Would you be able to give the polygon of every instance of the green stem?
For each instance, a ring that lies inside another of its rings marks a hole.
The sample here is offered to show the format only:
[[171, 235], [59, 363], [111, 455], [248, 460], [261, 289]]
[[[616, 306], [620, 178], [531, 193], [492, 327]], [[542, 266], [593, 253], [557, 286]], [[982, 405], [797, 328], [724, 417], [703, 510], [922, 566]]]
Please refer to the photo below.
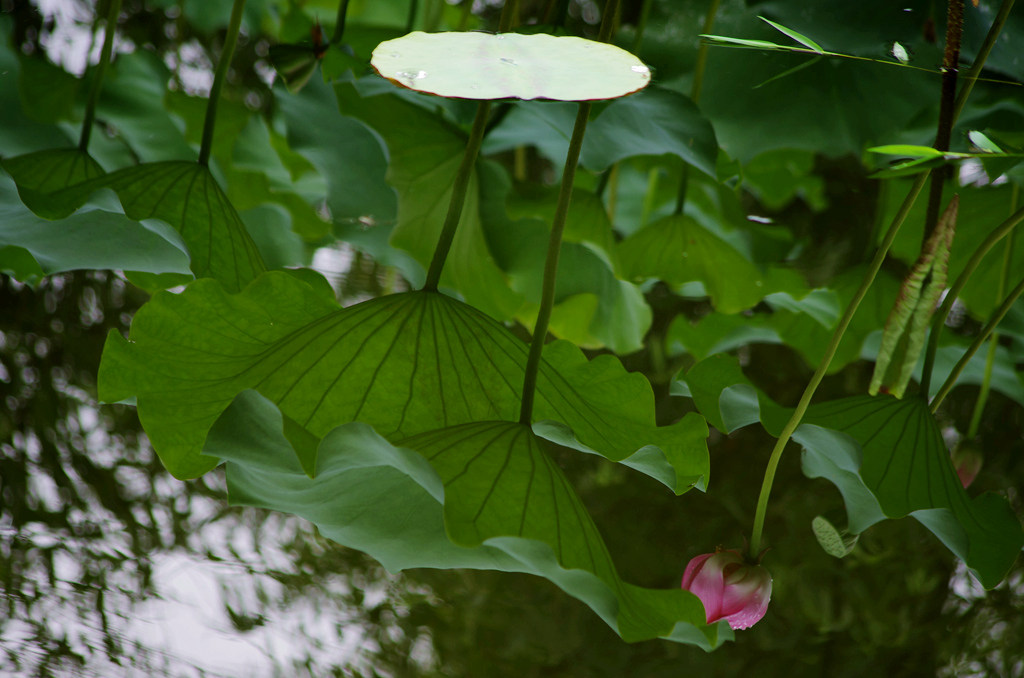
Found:
[[412, 32], [414, 26], [418, 8], [418, 0], [410, 0], [405, 29], [405, 33]]
[[93, 124], [95, 119], [95, 111], [105, 71], [111, 59], [115, 33], [122, 0], [111, 0], [104, 26], [104, 43], [102, 48], [100, 60], [95, 71], [88, 96], [84, 120], [81, 132], [79, 145], [80, 151], [87, 152]]
[[[565, 25], [568, 12], [569, 0], [558, 0], [553, 9], [554, 16], [552, 22], [553, 29], [560, 29]], [[548, 16], [551, 12], [545, 10], [545, 23], [548, 23]]]
[[[704, 75], [706, 69], [708, 49], [708, 44], [702, 40], [698, 48], [690, 97], [695, 104], [699, 102], [702, 90]], [[680, 180], [674, 214], [679, 215], [684, 211], [689, 179], [690, 164], [684, 162]], [[705, 17], [702, 29], [702, 34], [710, 34], [714, 27], [720, 0], [712, 0]]]
[[550, 236], [544, 271], [540, 306], [531, 342], [525, 371], [519, 422], [528, 426], [531, 422], [537, 376], [542, 352], [553, 307], [558, 264], [561, 242], [571, 197], [576, 170], [589, 114], [592, 107], [591, 102], [584, 101], [580, 103], [568, 150]]
[[602, 19], [599, 31], [598, 40], [602, 42], [609, 42], [617, 26], [621, 0], [607, 0], [604, 7]]
[[345, 30], [346, 19], [349, 0], [340, 0], [339, 6], [336, 18], [336, 23], [334, 32], [329, 44], [336, 45], [340, 44]]
[[673, 215], [681, 215], [684, 211], [688, 186], [690, 165], [684, 161], [683, 163], [680, 181], [677, 191], [677, 197]]
[[472, 126], [464, 155], [453, 184], [448, 210], [442, 228], [440, 237], [431, 262], [423, 289], [436, 292], [445, 261], [455, 236], [464, 205], [469, 183], [482, 142], [491, 105], [491, 101], [481, 101], [478, 105], [478, 109]]
[[985, 256], [1000, 240], [1011, 232], [1017, 224], [1024, 220], [1024, 207], [1015, 212], [994, 230], [989, 235], [974, 252], [957, 279], [946, 294], [943, 302], [933, 318], [924, 363], [920, 390], [927, 398], [940, 333], [950, 309], [971, 275]]
[[631, 50], [634, 54], [638, 53], [642, 42], [651, 7], [653, 4], [652, 0], [643, 0], [639, 19], [636, 28], [636, 32]]
[[201, 166], [208, 166], [213, 140], [217, 109], [224, 83], [227, 77], [232, 57], [236, 46], [242, 18], [245, 0], [234, 0], [225, 40], [215, 74], [207, 106], [200, 151], [198, 162]]
[[499, 19], [498, 33], [502, 33], [510, 31], [519, 12], [518, 7], [518, 0], [506, 0]]
[[958, 378], [969, 361], [988, 337], [1017, 300], [1024, 292], [1024, 280], [1021, 281], [999, 307], [990, 320], [974, 340], [954, 367], [952, 371], [937, 393], [930, 406], [930, 410], [934, 414], [946, 396], [956, 383]]
[[868, 269], [860, 286], [854, 295], [840, 320], [818, 367], [807, 386], [791, 417], [783, 429], [772, 451], [766, 470], [758, 499], [748, 554], [755, 559], [761, 550], [763, 530], [769, 496], [780, 459], [784, 449], [800, 423], [816, 390], [826, 373], [845, 333], [857, 309], [875, 278], [896, 235], [926, 182], [927, 172], [918, 177], [893, 220]]
[[[708, 48], [708, 43], [703, 40], [701, 40], [698, 50], [694, 72], [694, 76], [691, 88], [691, 98], [695, 104], [699, 101], [702, 89], [704, 74], [706, 68]], [[710, 34], [713, 29], [720, 2], [720, 0], [712, 0], [712, 1], [705, 16], [705, 20], [701, 32], [703, 34]]]
[[468, 25], [469, 19], [472, 14], [473, 0], [463, 0], [458, 30], [461, 31], [465, 31]]
[[964, 81], [954, 105], [953, 118], [954, 122], [958, 119], [991, 51], [995, 44], [1002, 29], [1005, 24], [1014, 4], [1015, 0], [1004, 0], [970, 69], [964, 77]]
[[981, 419], [987, 400], [989, 394], [995, 359], [999, 341], [999, 333], [993, 331], [986, 356], [985, 370], [979, 392], [968, 428], [966, 436], [968, 440], [973, 439], [977, 434], [980, 424]]
[[[967, 435], [968, 439], [974, 438], [977, 434], [984, 409], [987, 402], [994, 366], [995, 357], [999, 339], [999, 331], [994, 331], [992, 335], [986, 358], [985, 368], [982, 382], [969, 425]], [[1003, 298], [1006, 293], [1012, 259], [1012, 254], [1014, 247], [1014, 236], [1012, 232], [1005, 243], [1003, 262], [996, 298]], [[1016, 205], [1016, 196], [1018, 189], [1014, 185], [1014, 197], [1013, 204]]]

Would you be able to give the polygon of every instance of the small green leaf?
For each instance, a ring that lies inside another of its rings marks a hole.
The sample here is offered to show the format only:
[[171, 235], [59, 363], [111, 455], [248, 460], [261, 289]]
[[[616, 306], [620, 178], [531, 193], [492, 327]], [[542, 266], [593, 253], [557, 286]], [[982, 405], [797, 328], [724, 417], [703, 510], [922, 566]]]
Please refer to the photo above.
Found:
[[350, 423], [330, 431], [318, 448], [316, 474], [309, 479], [284, 434], [282, 416], [271, 402], [249, 390], [239, 395], [212, 428], [205, 447], [209, 453], [228, 460], [227, 475], [231, 503], [253, 505], [299, 514], [316, 523], [322, 534], [345, 545], [365, 551], [393, 571], [414, 567], [491, 569], [529, 573], [545, 577], [592, 608], [607, 624], [628, 642], [663, 637], [712, 649], [732, 635], [720, 626], [705, 626], [703, 609], [696, 597], [680, 589], [661, 590], [645, 589], [622, 582], [593, 520], [563, 474], [545, 451], [548, 444], [519, 423], [486, 421], [430, 431], [393, 445], [364, 424]]
[[971, 143], [982, 151], [989, 153], [1004, 153], [1004, 150], [983, 133], [977, 130], [968, 131], [968, 137]]
[[795, 31], [770, 20], [764, 17], [758, 17], [758, 18], [794, 40], [820, 54], [826, 53], [821, 46], [809, 38]]
[[892, 54], [899, 62], [904, 64], [909, 63], [910, 58], [907, 50], [903, 45], [898, 42], [894, 42], [891, 51]]
[[572, 101], [611, 99], [627, 95], [642, 89], [650, 82], [651, 71], [635, 56], [613, 45], [570, 36], [559, 37], [546, 34], [451, 32], [433, 34], [414, 32], [400, 38], [383, 42], [372, 52], [371, 65], [384, 77], [396, 84], [413, 90], [442, 96], [484, 100], [509, 98]]
[[887, 155], [904, 156], [914, 158], [936, 158], [944, 156], [942, 152], [932, 147], [924, 146], [900, 144], [871, 147], [867, 151]]
[[859, 539], [859, 535], [852, 535], [846, 530], [840, 530], [824, 517], [819, 515], [812, 520], [812, 531], [819, 544], [825, 552], [837, 558], [844, 558], [852, 551]]
[[779, 50], [787, 50], [791, 49], [773, 42], [761, 40], [743, 39], [731, 37], [706, 34], [702, 34], [698, 36], [711, 42], [726, 45], [733, 45], [758, 49]]

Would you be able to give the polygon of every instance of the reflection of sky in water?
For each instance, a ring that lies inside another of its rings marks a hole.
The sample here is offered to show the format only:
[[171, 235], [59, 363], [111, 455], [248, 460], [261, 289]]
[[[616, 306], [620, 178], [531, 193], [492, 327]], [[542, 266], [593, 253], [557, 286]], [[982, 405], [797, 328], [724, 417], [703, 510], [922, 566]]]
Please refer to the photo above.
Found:
[[[85, 661], [72, 675], [147, 675], [270, 676], [306, 664], [323, 667], [361, 663], [357, 656], [371, 650], [345, 601], [351, 588], [343, 576], [318, 577], [311, 596], [290, 594], [280, 579], [301, 574], [287, 545], [314, 539], [309, 525], [294, 517], [224, 509], [224, 501], [192, 494], [187, 485], [161, 474], [151, 478], [131, 467], [119, 466], [116, 449], [95, 444], [106, 436], [99, 430], [86, 428], [82, 431], [91, 442], [87, 452], [110, 466], [119, 492], [131, 498], [131, 509], [142, 525], [150, 521], [165, 546], [137, 554], [125, 524], [93, 496], [88, 511], [73, 510], [67, 513], [72, 535], [35, 521], [15, 530], [6, 511], [0, 521], [4, 556], [17, 549], [30, 555], [20, 589], [3, 592], [15, 613], [0, 625], [0, 646], [27, 670], [35, 664], [37, 624], [43, 624], [51, 638], [66, 639], [67, 650]], [[34, 468], [28, 493], [41, 508], [59, 512], [64, 502], [48, 469]], [[387, 582], [383, 581], [364, 591], [371, 606], [385, 598]], [[29, 460], [38, 455], [39, 447], [31, 438], [15, 435], [14, 445], [23, 444]], [[79, 421], [97, 423], [96, 409], [84, 404], [79, 410]], [[19, 672], [13, 658], [0, 655], [0, 672]], [[216, 472], [201, 482], [222, 492], [222, 475]], [[98, 488], [77, 477], [83, 495], [94, 495]], [[175, 528], [188, 530], [184, 544], [173, 546]], [[111, 638], [118, 648], [109, 654]]]
[[[172, 479], [157, 463], [129, 409], [96, 406], [90, 394], [103, 336], [109, 327], [123, 331], [132, 306], [130, 287], [105, 273], [48, 278], [37, 291], [0, 277], [0, 298], [6, 311], [0, 322], [0, 430], [13, 426], [9, 440], [0, 439], [0, 623], [0, 675], [173, 676], [327, 675], [343, 667], [367, 669], [380, 645], [368, 631], [402, 636], [393, 616], [402, 614], [405, 579], [390, 577], [368, 559], [320, 540], [307, 522], [291, 516], [227, 507], [221, 471], [187, 483]], [[324, 251], [316, 261], [339, 282], [351, 257], [341, 250]], [[431, 663], [429, 644], [420, 642], [416, 658]], [[364, 622], [373, 611], [382, 612], [370, 627]]]

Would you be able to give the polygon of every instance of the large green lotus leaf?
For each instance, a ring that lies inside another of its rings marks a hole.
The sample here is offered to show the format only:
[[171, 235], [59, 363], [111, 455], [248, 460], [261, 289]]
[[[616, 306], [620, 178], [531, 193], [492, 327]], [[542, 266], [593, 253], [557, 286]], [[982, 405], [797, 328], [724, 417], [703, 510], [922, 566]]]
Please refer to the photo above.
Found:
[[163, 104], [170, 72], [157, 54], [141, 49], [129, 54], [119, 55], [105, 75], [102, 92], [97, 105], [97, 118], [105, 123], [108, 131], [114, 133], [128, 144], [137, 160], [143, 162], [195, 159], [197, 153], [187, 142], [179, 121]]
[[[589, 123], [581, 152], [581, 164], [592, 171], [603, 171], [616, 162], [632, 156], [673, 154], [713, 177], [717, 156], [717, 145], [714, 129], [688, 97], [675, 91], [653, 86], [635, 95], [614, 101], [597, 113]], [[520, 146], [535, 146], [547, 157], [558, 164], [564, 160], [575, 117], [575, 107], [570, 104], [549, 103], [542, 106], [526, 103], [516, 105], [484, 141], [484, 150], [489, 153], [504, 151]]]
[[676, 382], [671, 389], [674, 394], [689, 396], [708, 422], [724, 433], [731, 433], [740, 428], [760, 421], [773, 436], [779, 433], [790, 415], [790, 411], [780, 406], [749, 382], [735, 357], [727, 354], [716, 354], [693, 365], [687, 372], [682, 382]]
[[[586, 348], [609, 347], [619, 355], [640, 350], [651, 321], [651, 312], [638, 286], [617, 278], [615, 239], [610, 222], [600, 199], [590, 192], [576, 191], [573, 196], [563, 235], [553, 310], [549, 330], [555, 335]], [[484, 165], [481, 172], [483, 224], [489, 245], [496, 254], [498, 264], [509, 277], [511, 288], [522, 294], [526, 302], [516, 318], [530, 329], [534, 325], [541, 297], [544, 264], [550, 237], [550, 225], [555, 206], [546, 200], [517, 200], [508, 207], [512, 213], [523, 218], [512, 220], [505, 214], [509, 182], [503, 172], [490, 171], [490, 165]]]
[[[941, 433], [924, 400], [914, 397], [898, 400], [890, 396], [859, 396], [812, 405], [792, 438], [804, 447], [802, 462], [804, 473], [811, 478], [824, 477], [836, 485], [843, 497], [852, 533], [859, 533], [883, 519], [913, 516], [968, 565], [987, 589], [1001, 582], [1024, 545], [1024, 531], [1005, 498], [989, 493], [970, 498], [957, 477]], [[748, 381], [734, 357], [714, 356], [694, 366], [674, 392], [689, 395], [710, 423], [727, 431], [759, 421], [775, 436], [789, 414]]]
[[619, 254], [627, 279], [639, 281], [650, 278], [656, 278], [674, 286], [694, 281], [702, 283], [715, 308], [723, 313], [736, 313], [751, 307], [763, 298], [767, 290], [761, 273], [755, 265], [729, 244], [704, 228], [691, 217], [684, 215], [674, 215], [658, 220], [635, 233], [620, 243]]
[[544, 449], [550, 445], [525, 426], [509, 422], [483, 421], [426, 432], [393, 445], [363, 423], [349, 423], [329, 431], [317, 449], [315, 476], [309, 478], [283, 431], [286, 424], [273, 403], [251, 391], [241, 393], [212, 427], [205, 450], [227, 461], [228, 498], [235, 504], [254, 505], [297, 514], [314, 522], [325, 536], [372, 555], [391, 571], [417, 567], [490, 569], [534, 574], [546, 578], [589, 606], [627, 642], [663, 637], [686, 640], [709, 650], [732, 636], [724, 624], [706, 626], [699, 599], [680, 589], [662, 590], [645, 589], [623, 582], [591, 517], [564, 475]]
[[279, 106], [287, 125], [287, 137], [290, 148], [308, 159], [327, 182], [327, 203], [335, 220], [368, 218], [382, 230], [388, 232], [397, 215], [394, 190], [385, 182], [385, 173], [388, 164], [386, 154], [379, 141], [366, 125], [352, 118], [338, 115], [338, 100], [331, 88], [315, 77], [299, 94], [280, 97]]
[[[993, 588], [1002, 580], [1018, 556], [1024, 543], [1021, 525], [1005, 498], [991, 493], [971, 498], [962, 486], [955, 472], [940, 431], [924, 400], [912, 397], [898, 400], [890, 396], [860, 396], [813, 405], [808, 412], [804, 423], [841, 432], [857, 442], [862, 456], [858, 476], [834, 473], [826, 464], [811, 460], [811, 475], [822, 474], [842, 489], [847, 486], [844, 496], [858, 492], [860, 482], [872, 493], [885, 517], [894, 518], [912, 515], [937, 536], [950, 550], [967, 564], [986, 588]], [[806, 455], [831, 460], [836, 438], [817, 431], [813, 438], [796, 437], [806, 448]], [[866, 527], [858, 512], [849, 507], [851, 527], [857, 532]]]
[[[48, 216], [50, 198], [49, 194], [88, 180], [103, 176], [105, 172], [99, 164], [85, 152], [77, 148], [61, 148], [44, 150], [4, 159], [0, 163], [16, 182], [21, 199], [31, 209], [42, 216]], [[57, 216], [66, 216], [62, 213]]]
[[727, 352], [743, 346], [756, 343], [779, 344], [784, 343], [774, 325], [784, 312], [789, 319], [801, 315], [807, 316], [801, 322], [813, 321], [827, 330], [834, 328], [838, 315], [837, 296], [831, 289], [818, 288], [799, 300], [783, 291], [767, 295], [764, 300], [771, 309], [771, 313], [736, 314], [710, 313], [695, 321], [683, 315], [677, 316], [670, 325], [667, 337], [670, 354], [688, 353], [699, 361], [713, 354]]
[[[893, 304], [898, 295], [901, 281], [884, 269], [879, 272], [857, 310], [841, 341], [828, 370], [831, 375], [862, 356], [862, 348], [869, 335], [883, 327]], [[767, 323], [787, 345], [797, 350], [810, 366], [818, 366], [834, 332], [834, 322], [826, 327], [810, 314], [793, 312], [784, 308], [777, 308]], [[829, 286], [838, 298], [840, 308], [846, 308], [864, 277], [864, 267], [860, 266], [843, 272], [833, 279]]]
[[671, 90], [655, 88], [612, 103], [588, 126], [587, 137], [582, 150], [581, 162], [586, 167], [595, 171], [603, 171], [620, 160], [636, 155], [658, 155], [669, 153], [676, 155], [711, 177], [715, 177], [718, 148], [713, 127], [689, 98]]
[[[243, 103], [224, 100], [218, 105], [216, 129], [210, 155], [217, 161], [218, 178], [234, 208], [241, 214], [273, 202], [286, 209], [291, 219], [291, 230], [307, 241], [322, 242], [330, 231], [330, 224], [318, 215], [315, 205], [322, 202], [324, 182], [309, 163], [289, 150], [283, 137], [270, 128], [262, 116], [254, 115]], [[176, 91], [168, 93], [165, 99], [167, 108], [185, 120], [185, 139], [198, 146], [201, 140], [208, 100]], [[265, 260], [281, 258], [268, 255], [261, 245], [260, 251]], [[243, 220], [252, 232], [252, 225], [244, 215]]]
[[[917, 52], [917, 63], [922, 61], [919, 47], [924, 45], [924, 27], [928, 21], [938, 19], [940, 23], [937, 29], [941, 37], [943, 16], [937, 15], [930, 3], [918, 0], [895, 5], [884, 0], [868, 0], [854, 4], [844, 4], [833, 7], [794, 0], [772, 0], [757, 4], [757, 11], [809, 36], [836, 51], [879, 58], [879, 46], [897, 41]], [[986, 67], [1019, 78], [1024, 77], [1024, 58], [1012, 46], [1024, 36], [1024, 15], [1011, 12], [991, 53], [986, 60]], [[999, 3], [982, 3], [964, 12], [963, 43], [961, 49], [962, 58], [968, 63], [972, 62], [999, 8]]]
[[75, 103], [81, 80], [51, 62], [45, 53], [37, 53], [32, 55], [18, 54], [18, 87], [23, 111], [34, 120], [45, 123], [55, 123], [59, 121], [72, 119]]
[[742, 314], [726, 314], [713, 312], [695, 321], [681, 314], [672, 321], [667, 336], [667, 351], [674, 355], [686, 353], [698, 361], [703, 360], [709, 356], [734, 350], [742, 346], [758, 343], [769, 344], [778, 344], [783, 343], [778, 334], [769, 324], [770, 317], [759, 313], [749, 317]]
[[[109, 336], [99, 374], [100, 398], [108, 402], [137, 397], [140, 418], [164, 464], [178, 477], [195, 477], [211, 467], [199, 453], [209, 427], [237, 393], [252, 387], [278, 404], [286, 415], [319, 438], [342, 422], [363, 421], [394, 441], [434, 428], [490, 419], [517, 421], [528, 346], [493, 319], [465, 304], [439, 293], [421, 292], [385, 296], [341, 310], [328, 292], [314, 290], [288, 273], [272, 272], [262, 276], [240, 294], [230, 295], [214, 280], [199, 280], [181, 294], [159, 293], [134, 317], [129, 342], [116, 333]], [[655, 426], [653, 392], [643, 375], [627, 373], [614, 357], [602, 356], [590, 361], [566, 341], [547, 345], [538, 379], [534, 414], [537, 430], [556, 442], [622, 462], [652, 476], [680, 493], [699, 483], [703, 487], [707, 479], [706, 423], [695, 414], [670, 427]]]
[[[181, 12], [190, 25], [202, 34], [209, 35], [224, 29], [228, 26], [233, 4], [230, 0], [154, 0], [150, 6]], [[271, 14], [271, 4], [266, 0], [254, 0], [246, 3], [242, 23], [244, 34], [249, 35], [257, 33], [266, 25]]]
[[384, 180], [388, 165], [386, 148], [376, 134], [365, 124], [356, 119], [338, 114], [339, 102], [331, 87], [318, 78], [314, 78], [300, 93], [281, 97], [279, 101], [280, 109], [287, 124], [287, 138], [290, 149], [308, 160], [325, 180], [327, 189], [326, 201], [331, 213], [335, 235], [370, 254], [382, 264], [396, 266], [406, 278], [415, 284], [423, 281], [423, 267], [406, 252], [391, 246], [389, 242], [397, 217], [397, 199], [394, 189]]
[[5, 156], [30, 152], [39, 149], [72, 142], [66, 130], [48, 123], [40, 122], [33, 113], [25, 110], [17, 103], [22, 95], [19, 85], [23, 78], [19, 76], [23, 61], [20, 51], [12, 46], [15, 41], [12, 37], [13, 20], [8, 20], [9, 14], [5, 13], [0, 16], [0, 101], [6, 102], [0, 108], [0, 146]]
[[[170, 161], [138, 165], [81, 183], [64, 190], [48, 194], [43, 216], [60, 219], [84, 204], [97, 190], [110, 189], [116, 191], [127, 217], [137, 220], [154, 218], [166, 222], [179, 234], [190, 255], [192, 272], [198, 277], [214, 277], [233, 290], [240, 289], [266, 268], [257, 248], [240, 217], [208, 169], [193, 162]], [[116, 243], [107, 243], [107, 247], [117, 247]]]
[[108, 269], [162, 273], [188, 274], [188, 255], [157, 233], [118, 212], [109, 211], [91, 203], [61, 221], [48, 221], [37, 216], [27, 209], [20, 200], [13, 181], [8, 177], [0, 175], [0, 269], [23, 281], [32, 281], [44, 275], [79, 269]]
[[575, 37], [537, 34], [466, 32], [414, 33], [383, 42], [373, 52], [370, 63], [382, 76], [403, 87], [440, 96], [482, 100], [511, 98], [574, 101], [612, 99], [641, 90], [650, 82], [651, 71], [636, 57], [616, 46]]
[[[712, 47], [709, 53], [701, 98], [701, 109], [714, 123], [718, 143], [730, 156], [744, 163], [764, 152], [779, 149], [799, 149], [834, 157], [850, 154], [859, 155], [866, 146], [892, 142], [935, 104], [933, 74], [910, 69], [838, 58], [816, 59], [809, 55]], [[852, 3], [845, 14], [856, 13], [861, 18], [870, 18], [870, 27], [843, 25], [846, 35], [861, 39], [867, 30], [881, 34], [870, 47], [872, 57], [884, 57], [884, 51], [895, 39], [908, 46], [903, 30], [889, 30], [899, 22], [908, 27], [902, 8], [888, 3], [874, 11]], [[762, 7], [744, 9], [737, 3], [725, 3], [715, 22], [714, 34], [795, 44], [757, 17], [769, 11]], [[843, 47], [805, 22], [788, 22], [788, 17], [781, 21], [820, 43], [827, 50]], [[933, 46], [919, 39], [913, 47], [927, 68], [941, 60]], [[810, 12], [808, 3], [800, 3], [800, 11]], [[831, 8], [820, 8], [819, 14], [831, 13]], [[921, 23], [915, 33], [921, 36]], [[925, 15], [915, 14], [922, 22]]]
[[[436, 248], [448, 208], [455, 176], [464, 154], [466, 138], [458, 129], [431, 113], [394, 95], [381, 95], [365, 98], [359, 96], [351, 84], [336, 84], [336, 90], [342, 113], [360, 119], [383, 137], [389, 152], [387, 180], [398, 192], [398, 221], [392, 233], [391, 244], [407, 251], [426, 269]], [[480, 210], [480, 191], [478, 170], [471, 177], [461, 218], [441, 279], [441, 285], [456, 290], [471, 304], [500, 319], [511, 319], [522, 304], [522, 298], [509, 288], [503, 273], [496, 264], [482, 232]]]

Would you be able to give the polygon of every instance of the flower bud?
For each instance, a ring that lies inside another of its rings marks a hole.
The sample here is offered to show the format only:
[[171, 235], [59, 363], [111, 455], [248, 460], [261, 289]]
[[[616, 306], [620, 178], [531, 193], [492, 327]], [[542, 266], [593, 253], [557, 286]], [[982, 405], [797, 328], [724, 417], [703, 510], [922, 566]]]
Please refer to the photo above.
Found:
[[704, 605], [707, 624], [724, 618], [732, 629], [746, 629], [760, 620], [766, 612], [772, 590], [772, 579], [767, 569], [760, 565], [748, 563], [738, 550], [719, 550], [714, 553], [700, 555], [692, 559], [686, 567], [682, 580], [682, 588], [696, 595]]
[[982, 467], [983, 461], [982, 454], [977, 449], [970, 445], [958, 444], [951, 453], [951, 457], [953, 465], [963, 487], [966, 488], [972, 483]]

